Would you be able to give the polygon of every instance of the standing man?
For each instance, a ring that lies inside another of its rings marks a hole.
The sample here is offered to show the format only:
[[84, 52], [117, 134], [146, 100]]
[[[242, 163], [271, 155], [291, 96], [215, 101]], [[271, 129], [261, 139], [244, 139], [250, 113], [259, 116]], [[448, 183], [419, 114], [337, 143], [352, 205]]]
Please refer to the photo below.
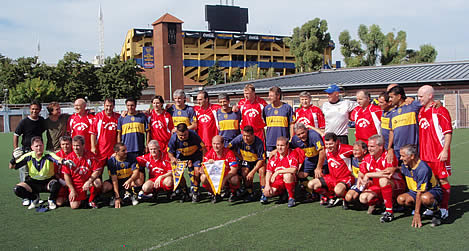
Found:
[[385, 148], [387, 148], [389, 144], [389, 136], [390, 130], [389, 126], [390, 122], [390, 112], [392, 109], [392, 105], [390, 101], [389, 103], [389, 96], [387, 92], [383, 92], [379, 95], [378, 99], [379, 107], [380, 107], [382, 111], [381, 120], [381, 134], [384, 138], [385, 144]]
[[74, 108], [76, 113], [69, 117], [68, 121], [67, 130], [68, 134], [73, 138], [79, 135], [83, 136], [85, 141], [85, 147], [89, 152], [91, 149], [91, 135], [90, 130], [92, 123], [93, 125], [94, 116], [86, 111], [86, 102], [83, 98], [78, 98], [74, 103]]
[[379, 106], [373, 105], [371, 103], [371, 98], [369, 92], [364, 90], [360, 90], [356, 93], [357, 101], [359, 105], [356, 113], [354, 118], [356, 131], [355, 132], [355, 136], [356, 140], [360, 140], [368, 144], [368, 139], [372, 136], [376, 134], [380, 134], [381, 128], [381, 118], [382, 112]]
[[152, 100], [153, 109], [150, 114], [148, 118], [148, 123], [150, 130], [149, 136], [147, 136], [147, 146], [151, 140], [158, 140], [160, 150], [167, 153], [167, 148], [169, 140], [171, 136], [171, 133], [174, 128], [173, 120], [169, 112], [165, 111], [163, 107], [164, 103], [163, 96], [155, 95]]
[[93, 123], [90, 130], [91, 136], [91, 152], [95, 154], [97, 157], [98, 162], [100, 166], [104, 167], [108, 158], [114, 153], [113, 147], [117, 141], [117, 126], [120, 115], [114, 112], [115, 103], [114, 99], [106, 98], [104, 102], [104, 110], [96, 115]]
[[197, 100], [198, 106], [195, 106], [194, 109], [197, 119], [197, 132], [203, 141], [206, 147], [207, 151], [210, 151], [212, 147], [212, 138], [218, 134], [218, 130], [217, 126], [216, 117], [217, 110], [220, 109], [220, 105], [216, 104], [211, 104], [209, 101], [209, 97], [207, 91], [200, 91], [197, 96]]
[[276, 86], [269, 88], [269, 99], [271, 103], [264, 108], [263, 113], [263, 117], [266, 122], [267, 127], [266, 134], [266, 142], [265, 140], [266, 147], [267, 157], [269, 157], [271, 152], [276, 148], [276, 144], [277, 138], [281, 136], [290, 139], [290, 136], [293, 135], [293, 124], [295, 120], [295, 116], [292, 107], [288, 104], [281, 101], [282, 93], [280, 88]]
[[301, 107], [297, 108], [295, 112], [296, 119], [296, 123], [303, 123], [308, 129], [315, 128], [319, 129], [324, 133], [325, 123], [324, 115], [320, 108], [311, 104], [311, 95], [308, 91], [304, 91], [299, 94]]
[[219, 103], [221, 107], [216, 113], [216, 117], [219, 133], [224, 139], [224, 146], [227, 147], [229, 143], [233, 139], [240, 134], [241, 113], [238, 111], [234, 112], [230, 104], [230, 99], [228, 95], [224, 93], [220, 93], [218, 97]]
[[[42, 134], [45, 130], [44, 125], [44, 118], [38, 115], [43, 107], [39, 102], [33, 101], [30, 105], [30, 115], [27, 117], [21, 120], [16, 129], [13, 136], [13, 148], [18, 152], [20, 156], [24, 153], [31, 152], [31, 138], [38, 136], [42, 139]], [[19, 170], [19, 176], [20, 182], [24, 182], [27, 175], [27, 171], [25, 166], [18, 166]], [[23, 199], [23, 206], [29, 206], [31, 200]], [[19, 149], [18, 141], [21, 135], [21, 148]]]
[[254, 85], [248, 83], [244, 88], [244, 96], [245, 98], [239, 101], [238, 106], [240, 110], [242, 115], [241, 130], [243, 130], [245, 126], [250, 125], [254, 130], [254, 135], [258, 137], [263, 142], [265, 142], [264, 128], [266, 125], [264, 121], [262, 116], [264, 107], [268, 104], [261, 97], [256, 96], [255, 89]]
[[435, 176], [439, 181], [443, 193], [441, 203], [441, 218], [445, 219], [449, 216], [448, 209], [448, 203], [450, 195], [450, 186], [448, 178], [451, 174], [450, 151], [450, 146], [452, 138], [452, 127], [450, 114], [444, 106], [435, 107], [434, 94], [434, 89], [428, 85], [424, 85], [418, 89], [418, 99], [422, 106], [418, 115], [419, 127], [419, 135], [420, 159], [426, 162], [431, 168]]
[[61, 114], [61, 110], [59, 102], [52, 102], [46, 107], [49, 113], [49, 117], [45, 121], [45, 126], [47, 138], [47, 145], [46, 149], [49, 151], [59, 151], [61, 147], [59, 138], [67, 134], [67, 123], [70, 116], [69, 114]]
[[[182, 89], [178, 89], [174, 92], [173, 96], [175, 104], [173, 105], [167, 110], [172, 117], [174, 126], [176, 126], [182, 123], [186, 124], [189, 130], [197, 130], [197, 118], [194, 109], [186, 104], [186, 97], [185, 93]], [[172, 133], [176, 132], [176, 128], [173, 128]]]
[[348, 100], [341, 100], [339, 97], [340, 88], [336, 85], [330, 85], [325, 91], [328, 95], [328, 102], [325, 102], [322, 107], [322, 111], [324, 112], [325, 120], [325, 132], [327, 133], [331, 132], [336, 134], [341, 143], [348, 144], [348, 125], [350, 114], [358, 104], [355, 102]]

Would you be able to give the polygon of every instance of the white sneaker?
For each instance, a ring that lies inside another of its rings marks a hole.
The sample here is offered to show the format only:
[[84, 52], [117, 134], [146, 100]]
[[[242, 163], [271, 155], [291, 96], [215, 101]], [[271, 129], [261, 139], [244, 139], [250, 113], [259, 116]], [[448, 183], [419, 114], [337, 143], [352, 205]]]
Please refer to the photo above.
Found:
[[54, 200], [48, 200], [48, 204], [49, 210], [53, 210], [57, 208], [57, 206]]
[[132, 205], [135, 206], [139, 204], [139, 202], [136, 197], [137, 196], [133, 195], [131, 197]]
[[443, 220], [449, 217], [449, 211], [446, 209], [440, 208], [441, 215], [441, 219], [443, 219]]
[[29, 199], [23, 199], [22, 201], [22, 205], [25, 206], [29, 206], [31, 202]]
[[31, 202], [28, 208], [29, 209], [33, 209], [37, 207], [40, 203], [39, 202], [39, 198], [38, 196], [35, 200], [31, 200]]
[[145, 193], [141, 190], [138, 194], [138, 199], [141, 200], [143, 198], [144, 194]]
[[428, 217], [433, 216], [433, 211], [429, 209], [426, 209], [423, 214], [425, 216], [430, 216]]

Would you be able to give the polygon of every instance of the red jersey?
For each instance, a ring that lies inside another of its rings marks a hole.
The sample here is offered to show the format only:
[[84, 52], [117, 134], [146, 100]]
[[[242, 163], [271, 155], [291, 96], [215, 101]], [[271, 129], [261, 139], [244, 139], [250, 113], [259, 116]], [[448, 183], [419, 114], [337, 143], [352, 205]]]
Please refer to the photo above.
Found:
[[104, 110], [96, 115], [93, 123], [90, 130], [90, 134], [96, 135], [97, 139], [97, 155], [100, 158], [109, 158], [114, 152], [113, 148], [117, 141], [117, 125], [118, 119], [120, 115], [114, 112], [111, 116], [106, 115]]
[[[64, 179], [64, 175], [62, 171], [63, 167], [62, 165], [58, 165], [54, 163], [55, 173], [56, 174], [58, 175], [60, 179]], [[62, 149], [56, 153], [57, 156], [62, 158], [66, 158], [67, 154], [65, 154], [65, 153]], [[65, 165], [64, 168], [67, 168]]]
[[265, 171], [273, 173], [276, 171], [285, 169], [290, 168], [298, 168], [299, 163], [299, 156], [297, 151], [296, 150], [288, 149], [288, 153], [286, 157], [281, 158], [281, 156], [278, 152], [273, 156], [270, 159], [267, 166], [267, 170]]
[[[387, 151], [383, 151], [383, 153], [377, 158], [374, 157], [369, 154], [366, 155], [362, 161], [360, 165], [360, 172], [363, 174], [382, 171], [389, 167], [398, 167], [398, 161], [395, 155], [391, 163], [387, 161], [387, 156], [388, 152]], [[392, 179], [397, 180], [402, 180], [402, 176], [399, 172], [395, 172], [392, 177]]]
[[72, 115], [69, 118], [67, 126], [67, 131], [71, 136], [72, 138], [78, 135], [82, 135], [85, 139], [85, 148], [88, 150], [92, 149], [91, 148], [91, 137], [90, 130], [92, 123], [93, 125], [94, 116], [90, 114], [86, 113], [85, 117], [80, 115], [76, 113]]
[[163, 111], [163, 113], [159, 114], [154, 110], [152, 110], [148, 120], [148, 124], [150, 125], [150, 132], [151, 132], [150, 136], [152, 140], [156, 140], [159, 142], [161, 151], [167, 151], [167, 147], [169, 140], [171, 136], [171, 131], [173, 130], [174, 126], [172, 117], [167, 111]]
[[161, 152], [162, 156], [158, 159], [153, 158], [150, 153], [140, 156], [137, 157], [137, 162], [139, 166], [144, 166], [149, 169], [149, 173], [150, 179], [158, 178], [159, 176], [172, 172], [172, 168], [167, 154], [163, 152]]
[[330, 175], [336, 179], [341, 179], [346, 178], [352, 175], [352, 165], [351, 165], [353, 154], [353, 146], [345, 144], [340, 143], [338, 149], [336, 153], [329, 152], [326, 148], [326, 152], [329, 170]]
[[264, 132], [264, 128], [266, 125], [264, 121], [262, 116], [264, 107], [268, 104], [262, 99], [256, 96], [256, 100], [252, 103], [247, 100], [243, 99], [239, 101], [238, 106], [241, 112], [242, 117], [241, 126], [240, 124], [241, 130], [247, 125], [253, 126], [255, 135], [259, 137], [263, 142], [265, 141]]
[[216, 118], [216, 110], [220, 109], [220, 105], [214, 104], [209, 104], [208, 109], [204, 109], [200, 106], [195, 106], [194, 109], [197, 119], [197, 132], [200, 137], [206, 146], [212, 146], [212, 138], [218, 134], [218, 130]]
[[357, 107], [354, 111], [353, 117], [353, 121], [355, 121], [355, 126], [356, 130], [355, 134], [356, 140], [361, 140], [368, 144], [368, 138], [376, 134], [381, 134], [381, 120], [382, 110], [377, 106], [370, 104], [364, 109]]
[[319, 107], [312, 105], [307, 108], [301, 107], [295, 110], [296, 118], [296, 122], [294, 123], [302, 123], [308, 128], [314, 127], [317, 128], [324, 129], [325, 127], [325, 120], [324, 115]]
[[203, 159], [203, 162], [206, 162], [212, 159], [213, 160], [215, 161], [220, 160], [225, 160], [225, 174], [231, 170], [231, 167], [236, 168], [238, 167], [238, 163], [236, 158], [234, 154], [231, 150], [227, 148], [223, 148], [222, 156], [220, 157], [219, 158], [213, 148], [207, 152]]
[[427, 109], [424, 107], [421, 108], [418, 115], [419, 129], [419, 134], [420, 158], [425, 161], [432, 162], [440, 162], [437, 158], [443, 149], [445, 142], [445, 134], [452, 133], [452, 129], [451, 118], [448, 110], [444, 107], [435, 108], [434, 103]]
[[91, 175], [94, 171], [102, 169], [103, 168], [98, 165], [98, 161], [93, 153], [85, 150], [83, 157], [78, 157], [75, 152], [72, 152], [65, 158], [71, 160], [75, 163], [75, 167], [63, 166], [62, 171], [64, 174], [68, 174], [71, 176], [73, 184], [75, 188], [79, 188], [81, 189], [85, 182], [89, 179]]

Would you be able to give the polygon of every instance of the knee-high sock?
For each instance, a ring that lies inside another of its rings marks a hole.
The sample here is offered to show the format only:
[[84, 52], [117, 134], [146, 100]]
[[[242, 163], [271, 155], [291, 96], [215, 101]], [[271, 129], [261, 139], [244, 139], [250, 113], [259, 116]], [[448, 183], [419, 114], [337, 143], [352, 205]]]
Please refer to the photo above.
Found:
[[198, 190], [198, 185], [196, 179], [196, 177], [194, 175], [194, 171], [193, 169], [188, 171], [191, 184], [191, 191], [193, 192], [197, 192]]
[[441, 204], [441, 208], [446, 209], [448, 209], [449, 198], [450, 196], [450, 191], [451, 187], [449, 183], [445, 183], [447, 184], [442, 184], [441, 187], [443, 191]]
[[101, 189], [95, 188], [97, 187], [92, 186], [90, 189], [90, 193], [89, 202], [95, 201], [94, 200], [99, 193], [100, 193]]
[[391, 185], [387, 185], [382, 187], [381, 186], [381, 191], [384, 202], [385, 207], [387, 212], [393, 213], [393, 209], [392, 192], [392, 187]]
[[288, 193], [289, 199], [294, 199], [294, 195], [295, 183], [293, 182], [291, 183], [285, 183], [285, 186]]

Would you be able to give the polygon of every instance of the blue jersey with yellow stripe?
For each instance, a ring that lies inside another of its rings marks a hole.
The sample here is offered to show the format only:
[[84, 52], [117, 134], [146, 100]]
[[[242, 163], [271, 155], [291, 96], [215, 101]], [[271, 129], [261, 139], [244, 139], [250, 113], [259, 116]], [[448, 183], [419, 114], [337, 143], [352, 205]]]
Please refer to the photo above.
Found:
[[230, 141], [240, 134], [239, 126], [241, 121], [241, 114], [238, 110], [238, 112], [234, 112], [232, 111], [227, 113], [222, 111], [222, 109], [218, 109], [216, 113], [216, 118], [220, 135], [224, 138], [225, 146], [226, 147], [227, 147]]
[[187, 105], [186, 105], [184, 109], [177, 109], [175, 105], [173, 105], [168, 109], [168, 113], [172, 116], [174, 126], [176, 127], [178, 124], [183, 123], [189, 126], [194, 122], [197, 121], [196, 114], [193, 108]]
[[139, 113], [135, 115], [127, 115], [124, 117], [119, 117], [117, 131], [121, 133], [122, 137], [122, 141], [126, 146], [128, 152], [143, 152], [145, 148], [144, 144], [145, 142], [145, 134], [148, 130], [148, 126], [146, 117], [144, 113]]
[[294, 122], [295, 116], [292, 108], [289, 104], [283, 103], [280, 107], [275, 107], [271, 104], [267, 105], [263, 110], [263, 117], [266, 123], [267, 128], [266, 133], [266, 146], [275, 148], [277, 137], [283, 136], [290, 140], [290, 124]]
[[319, 155], [319, 151], [323, 149], [324, 149], [324, 144], [322, 138], [320, 134], [313, 130], [308, 130], [308, 137], [307, 142], [303, 142], [297, 135], [293, 136], [289, 146], [293, 149], [300, 148], [305, 152], [305, 161], [311, 162], [314, 166], [316, 166], [318, 161]]
[[265, 160], [265, 156], [264, 147], [262, 140], [256, 136], [254, 136], [255, 138], [253, 143], [252, 144], [248, 144], [244, 142], [242, 134], [237, 136], [229, 143], [228, 148], [229, 148], [237, 152], [242, 157], [244, 161], [251, 162], [256, 162], [260, 160]]
[[187, 140], [182, 141], [177, 137], [177, 133], [173, 133], [169, 141], [168, 146], [168, 152], [172, 153], [178, 160], [201, 160], [202, 156], [202, 150], [204, 145], [201, 139], [196, 132], [192, 130], [187, 130], [189, 131], [189, 135]]
[[407, 186], [409, 190], [416, 192], [423, 192], [428, 191], [433, 188], [438, 186], [438, 182], [433, 173], [431, 168], [428, 166], [429, 165], [420, 159], [415, 166], [410, 169], [402, 163], [401, 172], [405, 177]]
[[383, 111], [383, 113], [381, 117], [381, 134], [384, 138], [385, 142], [384, 147], [386, 148], [388, 147], [390, 128], [390, 121], [391, 111]]
[[114, 157], [112, 157], [107, 160], [107, 165], [110, 177], [112, 175], [116, 175], [118, 180], [122, 180], [130, 178], [130, 177], [135, 169], [137, 168], [137, 164], [136, 163], [132, 163], [126, 160], [124, 161], [119, 161]]
[[355, 178], [358, 178], [358, 174], [360, 170], [360, 165], [361, 161], [357, 158], [353, 157], [352, 160], [352, 173]]
[[410, 104], [404, 104], [400, 106], [394, 108], [390, 113], [390, 119], [389, 128], [393, 131], [394, 137], [393, 143], [394, 145], [394, 150], [397, 151], [403, 146], [409, 144], [413, 144], [417, 145], [419, 141], [418, 138], [419, 127], [418, 126], [418, 118], [417, 120], [419, 109], [421, 108], [421, 104], [416, 100]]

